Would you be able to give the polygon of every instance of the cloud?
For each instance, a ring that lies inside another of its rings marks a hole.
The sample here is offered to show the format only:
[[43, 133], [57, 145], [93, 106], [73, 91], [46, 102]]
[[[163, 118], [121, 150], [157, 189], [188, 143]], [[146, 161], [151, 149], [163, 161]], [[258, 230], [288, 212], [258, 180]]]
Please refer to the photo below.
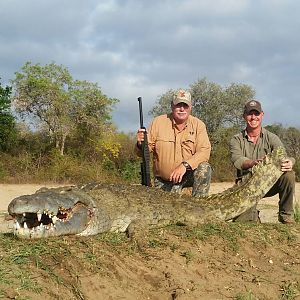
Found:
[[266, 108], [266, 122], [278, 122], [288, 125], [299, 126], [297, 112], [299, 108], [298, 96], [300, 92], [299, 79], [300, 60], [298, 35], [300, 24], [298, 17], [300, 2], [289, 0], [215, 0], [171, 0], [154, 1], [136, 0], [71, 1], [63, 0], [21, 0], [0, 1], [0, 38], [1, 76], [4, 81], [10, 80], [26, 61], [44, 64], [54, 62], [67, 66], [74, 78], [96, 82], [109, 97], [117, 97], [120, 101], [114, 113], [114, 121], [122, 131], [136, 130], [138, 123], [138, 113], [137, 96], [143, 96], [145, 114], [154, 104], [158, 96], [170, 89], [188, 86], [202, 77], [226, 86], [233, 82], [250, 84]]

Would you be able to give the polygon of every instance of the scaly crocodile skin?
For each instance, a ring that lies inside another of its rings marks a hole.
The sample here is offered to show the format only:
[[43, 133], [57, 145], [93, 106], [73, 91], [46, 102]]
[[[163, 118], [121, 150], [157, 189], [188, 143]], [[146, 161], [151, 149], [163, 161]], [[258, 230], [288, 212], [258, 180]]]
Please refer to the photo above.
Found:
[[89, 184], [79, 187], [66, 187], [51, 189], [43, 189], [32, 195], [22, 196], [14, 199], [9, 205], [8, 210], [10, 214], [16, 221], [15, 235], [26, 238], [36, 238], [71, 234], [86, 235], [92, 235], [108, 231], [124, 232], [130, 226], [154, 226], [173, 223], [197, 224], [206, 222], [213, 219], [228, 221], [239, 215], [257, 203], [275, 183], [282, 174], [280, 163], [284, 156], [284, 150], [280, 148], [269, 155], [260, 163], [252, 169], [254, 173], [241, 183], [221, 193], [201, 198], [196, 198], [164, 192], [158, 189], [142, 186], [111, 184]]

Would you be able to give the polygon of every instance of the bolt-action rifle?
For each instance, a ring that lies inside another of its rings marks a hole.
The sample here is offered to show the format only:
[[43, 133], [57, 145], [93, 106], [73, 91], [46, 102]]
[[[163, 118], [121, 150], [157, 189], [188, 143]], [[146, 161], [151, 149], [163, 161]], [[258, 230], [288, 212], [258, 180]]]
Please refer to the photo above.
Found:
[[151, 186], [150, 169], [150, 155], [148, 146], [148, 142], [146, 129], [143, 124], [143, 120], [142, 101], [142, 97], [138, 97], [139, 106], [140, 122], [140, 127], [141, 129], [145, 129], [144, 135], [144, 139], [141, 145], [142, 154], [141, 171], [141, 181], [142, 185], [149, 186]]

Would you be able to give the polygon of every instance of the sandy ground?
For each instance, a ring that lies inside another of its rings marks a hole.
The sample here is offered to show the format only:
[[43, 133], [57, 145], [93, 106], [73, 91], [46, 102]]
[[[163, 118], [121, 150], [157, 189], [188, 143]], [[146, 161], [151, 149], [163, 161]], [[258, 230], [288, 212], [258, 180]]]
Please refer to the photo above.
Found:
[[0, 184], [0, 211], [6, 211], [8, 205], [12, 199], [21, 195], [26, 195], [34, 193], [34, 192], [43, 187], [50, 187], [48, 188], [59, 186], [57, 185], [49, 185], [29, 184]]

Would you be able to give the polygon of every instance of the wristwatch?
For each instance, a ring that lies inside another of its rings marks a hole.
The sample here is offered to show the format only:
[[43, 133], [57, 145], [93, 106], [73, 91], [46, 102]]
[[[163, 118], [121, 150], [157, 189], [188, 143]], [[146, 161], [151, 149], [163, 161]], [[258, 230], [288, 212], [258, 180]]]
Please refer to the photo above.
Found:
[[185, 161], [182, 162], [182, 163], [184, 167], [188, 170], [189, 169], [191, 169], [191, 166]]

